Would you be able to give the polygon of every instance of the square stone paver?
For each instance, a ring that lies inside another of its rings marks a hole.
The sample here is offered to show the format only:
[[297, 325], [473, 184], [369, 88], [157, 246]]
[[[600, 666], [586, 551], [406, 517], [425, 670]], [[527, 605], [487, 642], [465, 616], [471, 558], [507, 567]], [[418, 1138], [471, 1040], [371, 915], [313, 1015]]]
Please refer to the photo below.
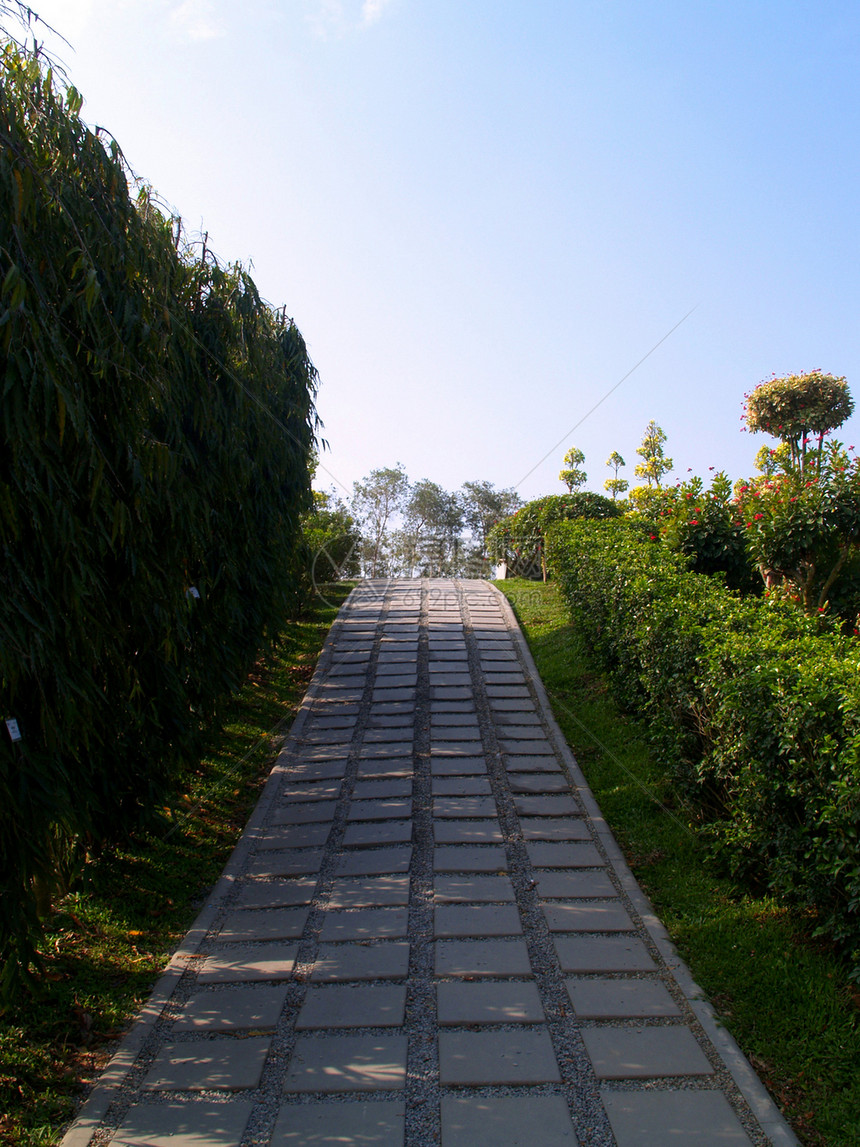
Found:
[[522, 928], [518, 911], [515, 905], [484, 904], [486, 905], [449, 905], [437, 906], [434, 911], [434, 937], [460, 937], [509, 936], [521, 934]]
[[459, 757], [442, 757], [431, 754], [431, 773], [433, 777], [468, 775], [483, 775], [487, 773], [487, 767], [485, 758], [481, 756]]
[[296, 1029], [317, 1029], [361, 1027], [398, 1027], [402, 1025], [405, 1011], [406, 988], [405, 984], [379, 985], [336, 984], [311, 988], [299, 1013], [296, 1023]]
[[391, 727], [370, 728], [366, 730], [363, 740], [363, 745], [381, 744], [395, 742], [412, 742], [411, 722], [407, 725], [399, 725]]
[[414, 767], [411, 757], [405, 758], [380, 759], [374, 758], [359, 761], [357, 773], [359, 779], [383, 779], [412, 778], [414, 771]]
[[433, 666], [430, 675], [430, 683], [432, 694], [438, 696], [438, 687], [447, 688], [467, 687], [471, 689], [471, 676], [469, 672], [453, 672], [449, 669], [445, 670], [438, 666]]
[[514, 901], [514, 891], [509, 877], [504, 875], [449, 876], [440, 875], [435, 878], [434, 887], [435, 899], [437, 903], [485, 903], [507, 901]]
[[407, 908], [395, 907], [393, 908], [372, 908], [327, 912], [323, 920], [320, 936], [321, 942], [367, 940], [378, 938], [398, 938], [405, 937], [407, 933]]
[[379, 822], [360, 822], [347, 825], [344, 834], [343, 841], [344, 847], [371, 846], [392, 843], [410, 842], [412, 834], [412, 824], [410, 820], [390, 820]]
[[[412, 729], [414, 724], [414, 712], [412, 707], [407, 711], [398, 711], [390, 712], [384, 711], [392, 707], [389, 705], [377, 706], [372, 707], [371, 715], [367, 718], [367, 729]], [[402, 735], [407, 739], [411, 734], [407, 732]]]
[[601, 1095], [618, 1147], [666, 1147], [667, 1143], [674, 1142], [689, 1147], [748, 1147], [750, 1140], [725, 1097], [722, 1093], [704, 1090], [679, 1090], [615, 1091], [603, 1088]]
[[607, 898], [616, 897], [618, 893], [605, 869], [591, 870], [567, 870], [560, 872], [550, 872], [538, 870], [535, 874], [538, 894], [540, 898], [575, 898], [579, 897], [598, 898]]
[[588, 827], [584, 820], [575, 818], [534, 817], [534, 818], [521, 818], [520, 825], [525, 840], [578, 840], [591, 839]]
[[283, 801], [295, 801], [299, 802], [335, 800], [339, 797], [342, 786], [342, 780], [337, 780], [291, 783], [285, 784], [278, 794]]
[[174, 1031], [202, 1031], [242, 1029], [263, 1029], [276, 1027], [287, 993], [287, 985], [242, 987], [230, 985], [204, 990], [198, 989], [193, 991], [174, 1025]]
[[437, 1014], [439, 1023], [449, 1025], [542, 1022], [545, 1018], [537, 987], [534, 983], [509, 982], [505, 983], [480, 983], [444, 983], [437, 985]]
[[401, 1101], [386, 1101], [373, 1103], [352, 1102], [297, 1104], [282, 1107], [268, 1147], [345, 1147], [350, 1144], [362, 1147], [403, 1147], [405, 1139], [405, 1104]]
[[158, 1053], [142, 1085], [143, 1089], [176, 1090], [235, 1090], [258, 1087], [265, 1060], [271, 1041], [271, 1036], [242, 1039], [216, 1039], [203, 1042], [165, 1044]]
[[525, 712], [535, 714], [536, 710], [534, 704], [529, 697], [506, 698], [504, 697], [492, 697], [490, 700], [490, 707], [494, 712], [513, 713]]
[[298, 948], [297, 944], [272, 944], [264, 946], [245, 947], [233, 946], [224, 950], [211, 953], [202, 964], [197, 978], [199, 984], [259, 981], [288, 978], [292, 973]]
[[433, 803], [433, 813], [435, 817], [446, 818], [467, 818], [494, 817], [496, 813], [496, 804], [494, 798], [490, 796], [453, 796], [435, 797]]
[[463, 941], [439, 941], [436, 945], [436, 976], [530, 976], [532, 971], [529, 954], [523, 939], [463, 939]]
[[675, 1025], [663, 1027], [645, 1027], [636, 1029], [612, 1027], [582, 1028], [581, 1034], [597, 1077], [605, 1079], [650, 1078], [673, 1076], [711, 1074], [713, 1069], [690, 1031], [685, 1027]]
[[514, 794], [565, 793], [569, 791], [570, 786], [566, 776], [561, 771], [553, 773], [538, 772], [534, 773], [524, 772], [509, 772], [508, 777], [511, 790]]
[[320, 946], [310, 977], [312, 982], [333, 982], [374, 979], [404, 979], [408, 972], [409, 944], [405, 942], [387, 942], [378, 944], [344, 943]]
[[561, 1081], [549, 1033], [543, 1028], [536, 1030], [525, 1028], [517, 1031], [493, 1032], [439, 1032], [439, 1047], [440, 1082], [444, 1085], [510, 1085]]
[[181, 1143], [198, 1147], [238, 1147], [254, 1105], [248, 1101], [236, 1101], [229, 1103], [207, 1101], [200, 1103], [135, 1104], [129, 1111], [120, 1127], [110, 1142], [118, 1147], [176, 1147]]
[[278, 878], [271, 880], [254, 879], [245, 881], [240, 885], [237, 898], [233, 905], [237, 908], [275, 908], [309, 904], [313, 898], [317, 882], [316, 876], [291, 878]]
[[356, 783], [353, 790], [353, 800], [360, 801], [371, 799], [384, 799], [410, 797], [412, 792], [412, 779], [406, 777], [378, 780], [361, 780]]
[[251, 877], [267, 877], [303, 875], [319, 872], [322, 859], [322, 849], [300, 849], [283, 851], [267, 850], [255, 855], [248, 865], [247, 875]]
[[470, 698], [454, 699], [431, 699], [430, 703], [431, 721], [433, 720], [434, 716], [447, 715], [454, 713], [465, 714], [476, 714], [476, 709], [474, 699]]
[[505, 762], [508, 773], [526, 773], [557, 774], [564, 775], [560, 765], [554, 757], [544, 756], [533, 756], [526, 754], [507, 754]]
[[507, 727], [512, 725], [523, 727], [527, 726], [534, 727], [543, 727], [540, 717], [531, 705], [524, 706], [518, 702], [513, 712], [498, 708], [499, 703], [493, 703], [493, 719], [497, 726]]
[[330, 1092], [402, 1089], [405, 1084], [407, 1041], [404, 1035], [376, 1036], [349, 1035], [320, 1037], [299, 1036], [288, 1069], [284, 1086], [285, 1092]]
[[360, 759], [378, 759], [409, 758], [413, 750], [413, 743], [411, 738], [407, 740], [400, 740], [388, 743], [377, 743], [364, 745], [360, 753]]
[[477, 820], [473, 821], [465, 820], [460, 821], [452, 820], [448, 821], [435, 821], [433, 828], [434, 837], [436, 844], [456, 844], [501, 843], [503, 839], [501, 831], [497, 820]]
[[589, 842], [558, 842], [529, 842], [526, 847], [531, 863], [537, 867], [562, 868], [595, 867], [602, 865], [604, 861], [595, 845]]
[[574, 935], [568, 936], [558, 935], [553, 939], [562, 970], [566, 972], [595, 972], [655, 971], [656, 967], [644, 944], [637, 937], [628, 935], [608, 936]]
[[554, 1147], [577, 1147], [577, 1140], [566, 1103], [561, 1096], [462, 1096], [447, 1094], [441, 1100], [442, 1147], [477, 1147], [484, 1144], [494, 1147], [535, 1147], [536, 1143]]
[[404, 873], [408, 871], [411, 859], [412, 849], [410, 845], [373, 850], [361, 849], [345, 852], [339, 857], [335, 872], [337, 876], [362, 875], [393, 873]]
[[525, 739], [518, 739], [510, 735], [514, 730], [505, 730], [506, 736], [500, 739], [499, 744], [503, 754], [525, 754], [529, 756], [542, 756], [555, 757], [555, 751], [548, 741]]
[[326, 780], [342, 780], [345, 775], [347, 762], [345, 756], [337, 759], [309, 762], [302, 762], [295, 759], [289, 766], [289, 780], [296, 783], [308, 783]]
[[551, 902], [542, 905], [551, 932], [623, 932], [635, 930], [633, 922], [619, 901], [593, 902]]
[[521, 816], [531, 817], [570, 816], [582, 815], [583, 810], [576, 798], [569, 794], [561, 793], [544, 795], [522, 795], [514, 797], [514, 802], [517, 813]]
[[270, 910], [239, 910], [232, 913], [227, 917], [217, 937], [218, 943], [227, 943], [283, 939], [296, 939], [300, 937], [307, 919], [309, 910], [305, 908], [282, 908]]
[[462, 737], [456, 740], [448, 740], [431, 738], [431, 756], [448, 757], [461, 757], [480, 756], [483, 752], [483, 744], [480, 738]]
[[262, 831], [255, 839], [256, 846], [259, 850], [314, 847], [325, 845], [332, 827], [328, 821], [324, 823], [296, 826], [273, 826]]
[[516, 685], [524, 686], [526, 679], [519, 667], [512, 665], [509, 670], [503, 665], [488, 664], [482, 661], [482, 679], [487, 687]]
[[613, 978], [595, 979], [570, 979], [566, 981], [567, 990], [577, 1016], [592, 1019], [607, 1019], [645, 1017], [672, 1017], [680, 1015], [679, 1009], [664, 984], [654, 979]]
[[453, 845], [434, 848], [434, 868], [436, 872], [498, 872], [506, 867], [506, 855], [503, 847], [496, 845]]
[[491, 796], [491, 790], [489, 778], [485, 776], [467, 776], [463, 777], [437, 777], [432, 780], [432, 792], [434, 797], [471, 796]]
[[465, 743], [471, 746], [468, 751], [481, 753], [482, 749], [479, 727], [477, 723], [472, 726], [446, 726], [434, 724], [431, 730], [431, 740], [433, 748], [444, 749], [446, 743]]
[[[415, 690], [414, 686], [409, 688], [375, 688], [372, 694], [372, 699], [373, 703], [390, 701], [393, 702], [410, 701], [414, 704]], [[378, 683], [383, 685], [387, 678], [380, 678]]]
[[353, 800], [350, 805], [348, 817], [349, 822], [366, 821], [382, 821], [397, 818], [410, 817], [412, 813], [412, 802], [410, 798], [388, 798], [386, 799], [369, 799]]
[[360, 878], [339, 878], [334, 881], [328, 908], [376, 907], [407, 904], [409, 896], [409, 875], [377, 875]]

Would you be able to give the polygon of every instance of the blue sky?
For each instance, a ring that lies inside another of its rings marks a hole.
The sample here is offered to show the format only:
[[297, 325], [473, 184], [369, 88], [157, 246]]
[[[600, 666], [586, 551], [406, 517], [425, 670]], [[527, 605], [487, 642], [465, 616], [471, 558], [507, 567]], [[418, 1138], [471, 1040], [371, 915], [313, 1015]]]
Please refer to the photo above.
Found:
[[[743, 394], [767, 376], [818, 368], [845, 376], [860, 400], [858, 169], [860, 9], [852, 2], [793, 3], [787, 0], [243, 0], [35, 0], [36, 10], [68, 37], [70, 48], [48, 40], [85, 98], [84, 118], [113, 131], [133, 168], [226, 260], [249, 261], [263, 295], [295, 317], [322, 377], [318, 404], [330, 446], [319, 483], [346, 491], [372, 468], [402, 462], [412, 479], [431, 478], [451, 490], [470, 478], [517, 486], [524, 498], [564, 490], [556, 477], [568, 445], [584, 450], [590, 489], [602, 490], [609, 452], [621, 451], [631, 480], [636, 448], [651, 417], [665, 429], [677, 477], [722, 466], [734, 478], [750, 474], [761, 438], [739, 432]], [[606, 394], [682, 319], [680, 326], [611, 394]], [[860, 414], [839, 435], [860, 441]]]

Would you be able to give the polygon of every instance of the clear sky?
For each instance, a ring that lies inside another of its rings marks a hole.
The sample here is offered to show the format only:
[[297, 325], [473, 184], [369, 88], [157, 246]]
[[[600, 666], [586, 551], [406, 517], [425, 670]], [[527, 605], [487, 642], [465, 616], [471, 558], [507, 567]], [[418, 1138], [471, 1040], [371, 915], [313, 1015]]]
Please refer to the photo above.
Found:
[[[411, 479], [429, 478], [452, 490], [471, 478], [519, 488], [525, 498], [564, 490], [556, 476], [570, 444], [585, 451], [590, 489], [601, 490], [610, 451], [621, 451], [631, 480], [636, 449], [651, 417], [665, 429], [677, 477], [724, 467], [734, 479], [751, 473], [761, 438], [739, 432], [743, 393], [768, 376], [818, 368], [847, 377], [860, 406], [859, 6], [850, 0], [233, 0], [32, 0], [34, 9], [67, 37], [71, 48], [46, 39], [85, 98], [84, 119], [112, 130], [131, 165], [223, 259], [249, 261], [263, 296], [295, 317], [322, 378], [318, 404], [329, 445], [319, 483], [346, 491], [372, 468], [403, 462]], [[849, 444], [860, 443], [860, 413], [839, 434]], [[609, 395], [615, 385], [682, 319], [681, 325]]]

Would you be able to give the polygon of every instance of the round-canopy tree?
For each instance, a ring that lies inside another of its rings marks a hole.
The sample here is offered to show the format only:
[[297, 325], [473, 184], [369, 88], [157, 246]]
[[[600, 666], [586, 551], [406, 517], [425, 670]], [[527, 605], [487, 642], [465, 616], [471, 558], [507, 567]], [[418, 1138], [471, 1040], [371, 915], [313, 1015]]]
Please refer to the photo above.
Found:
[[[806, 374], [777, 377], [762, 383], [746, 396], [745, 419], [748, 429], [754, 432], [764, 431], [780, 439], [788, 446], [792, 464], [803, 474], [812, 466], [817, 470], [820, 463], [823, 443], [825, 436], [839, 426], [853, 413], [854, 405], [844, 377], [836, 377], [817, 370]], [[812, 435], [818, 440], [814, 454], [810, 457], [807, 450]]]

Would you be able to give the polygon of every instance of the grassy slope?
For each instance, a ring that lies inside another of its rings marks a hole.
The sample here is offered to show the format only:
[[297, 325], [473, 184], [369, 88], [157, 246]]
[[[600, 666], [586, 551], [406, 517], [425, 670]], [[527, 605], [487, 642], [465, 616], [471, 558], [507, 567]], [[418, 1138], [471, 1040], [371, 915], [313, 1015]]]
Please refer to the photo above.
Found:
[[351, 587], [329, 587], [329, 604], [320, 603], [306, 619], [293, 623], [283, 635], [277, 652], [256, 667], [212, 737], [208, 753], [174, 796], [159, 831], [139, 835], [83, 868], [72, 892], [59, 904], [49, 922], [44, 952], [48, 971], [36, 995], [0, 1017], [0, 1142], [8, 1144], [46, 1144], [56, 1141], [60, 1128], [72, 1117], [86, 1085], [106, 1063], [122, 1031], [147, 995], [177, 942], [187, 931], [240, 835], [273, 762], [279, 742], [296, 712], [337, 609]]
[[572, 626], [554, 586], [514, 580], [497, 583], [513, 603], [561, 727], [638, 880], [651, 899], [698, 983], [706, 990], [725, 1023], [752, 1062], [804, 1144], [848, 1146], [860, 1143], [860, 993], [845, 980], [845, 970], [830, 953], [810, 941], [811, 922], [791, 913], [774, 899], [740, 888], [709, 862], [650, 750], [645, 726], [617, 709], [606, 684]]

